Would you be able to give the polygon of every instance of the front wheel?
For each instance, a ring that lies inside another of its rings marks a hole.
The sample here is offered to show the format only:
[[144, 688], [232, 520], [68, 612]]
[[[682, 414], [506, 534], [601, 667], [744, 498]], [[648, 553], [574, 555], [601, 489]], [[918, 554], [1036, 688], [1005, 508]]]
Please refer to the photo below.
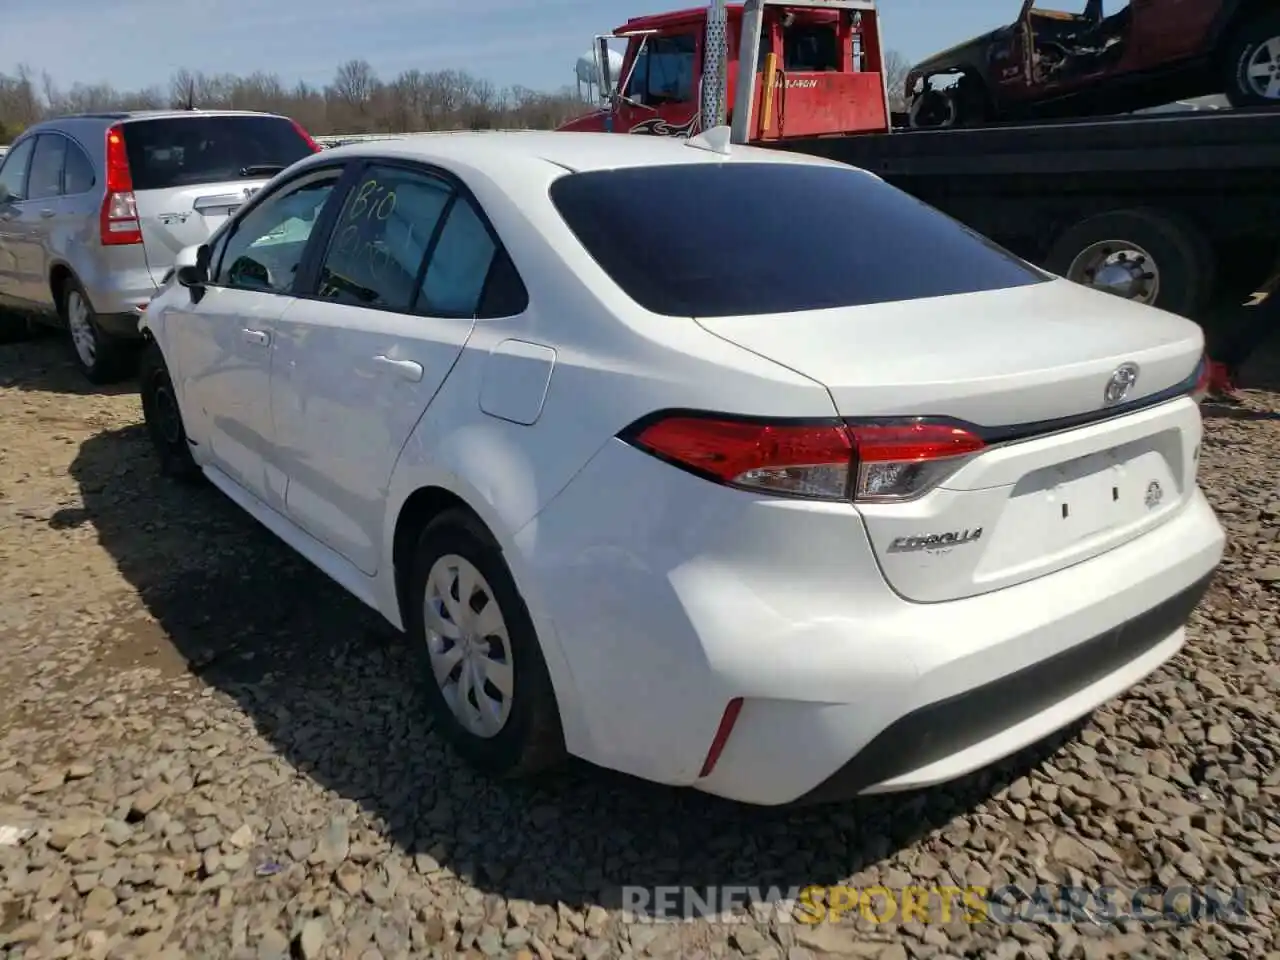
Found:
[[195, 481], [203, 475], [192, 456], [173, 385], [159, 345], [150, 338], [144, 347], [139, 363], [140, 394], [146, 428], [159, 461], [162, 474], [185, 482]]
[[1225, 85], [1227, 96], [1233, 107], [1280, 106], [1280, 13], [1273, 12], [1259, 16], [1248, 22], [1237, 32], [1227, 48], [1224, 64], [1227, 72]]
[[471, 765], [492, 776], [503, 778], [525, 777], [557, 765], [565, 753], [557, 704], [534, 625], [494, 538], [472, 514], [455, 509], [432, 520], [421, 533], [408, 582], [406, 630], [419, 664], [419, 677], [431, 709], [446, 738]]

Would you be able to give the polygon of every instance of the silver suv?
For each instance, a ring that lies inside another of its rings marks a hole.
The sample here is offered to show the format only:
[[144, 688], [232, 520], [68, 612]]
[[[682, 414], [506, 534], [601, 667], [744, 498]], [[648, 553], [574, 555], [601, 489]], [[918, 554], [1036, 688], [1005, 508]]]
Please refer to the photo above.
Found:
[[91, 382], [108, 384], [131, 374], [141, 340], [136, 322], [182, 248], [205, 241], [242, 202], [282, 169], [321, 148], [294, 120], [270, 114], [229, 111], [152, 111], [91, 114], [54, 118], [31, 127], [10, 146], [0, 165], [0, 310], [14, 311], [16, 318], [0, 318], [3, 325], [47, 323], [67, 329], [77, 362]]

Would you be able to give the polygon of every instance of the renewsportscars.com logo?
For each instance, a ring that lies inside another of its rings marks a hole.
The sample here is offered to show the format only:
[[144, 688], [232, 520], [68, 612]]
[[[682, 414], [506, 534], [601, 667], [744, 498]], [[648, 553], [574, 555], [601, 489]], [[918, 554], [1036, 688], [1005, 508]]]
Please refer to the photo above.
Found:
[[968, 924], [1063, 923], [1089, 922], [1100, 925], [1131, 921], [1154, 925], [1239, 921], [1250, 913], [1250, 889], [1243, 887], [1184, 886], [1086, 887], [1042, 884], [1027, 887], [1011, 884], [999, 887], [949, 886], [890, 888], [882, 886], [821, 886], [791, 887], [717, 886], [698, 888], [685, 886], [621, 887], [619, 907], [628, 917], [628, 922], [673, 922], [703, 920], [724, 924], [760, 922], [767, 919], [782, 923], [814, 924], [865, 921], [875, 924], [915, 922], [944, 925], [957, 919]]

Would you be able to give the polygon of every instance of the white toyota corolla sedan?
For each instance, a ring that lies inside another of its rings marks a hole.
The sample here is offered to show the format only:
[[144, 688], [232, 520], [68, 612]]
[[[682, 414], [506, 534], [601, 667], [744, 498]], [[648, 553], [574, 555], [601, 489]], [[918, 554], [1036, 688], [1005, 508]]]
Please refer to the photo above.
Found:
[[1225, 535], [1197, 485], [1204, 341], [1197, 324], [1048, 276], [869, 173], [792, 153], [608, 134], [493, 133], [425, 135], [329, 150], [295, 164], [264, 187], [204, 247], [188, 249], [146, 313], [142, 394], [148, 427], [166, 472], [209, 481], [339, 584], [400, 628], [420, 658], [425, 698], [459, 752], [496, 776], [531, 774], [570, 754], [641, 777], [767, 806], [947, 782], [1041, 739], [1129, 688], [1181, 648], [1185, 624], [1222, 556]]

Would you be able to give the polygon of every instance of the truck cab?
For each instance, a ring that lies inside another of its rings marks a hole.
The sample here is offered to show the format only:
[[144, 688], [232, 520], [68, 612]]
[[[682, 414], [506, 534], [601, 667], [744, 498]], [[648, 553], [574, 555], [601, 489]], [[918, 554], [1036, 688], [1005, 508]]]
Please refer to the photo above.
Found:
[[[748, 68], [754, 79], [747, 139], [754, 142], [829, 135], [888, 132], [890, 121], [878, 18], [873, 0], [846, 0], [840, 4], [749, 0], [745, 3], [723, 3], [631, 19], [606, 36], [597, 38], [597, 57], [607, 105], [558, 128], [567, 131], [631, 133], [687, 137], [714, 126], [732, 122], [739, 75]], [[615, 37], [627, 41], [620, 77], [609, 77], [606, 43]], [[753, 56], [749, 49], [759, 24], [758, 48]], [[723, 115], [712, 119], [717, 103]]]

